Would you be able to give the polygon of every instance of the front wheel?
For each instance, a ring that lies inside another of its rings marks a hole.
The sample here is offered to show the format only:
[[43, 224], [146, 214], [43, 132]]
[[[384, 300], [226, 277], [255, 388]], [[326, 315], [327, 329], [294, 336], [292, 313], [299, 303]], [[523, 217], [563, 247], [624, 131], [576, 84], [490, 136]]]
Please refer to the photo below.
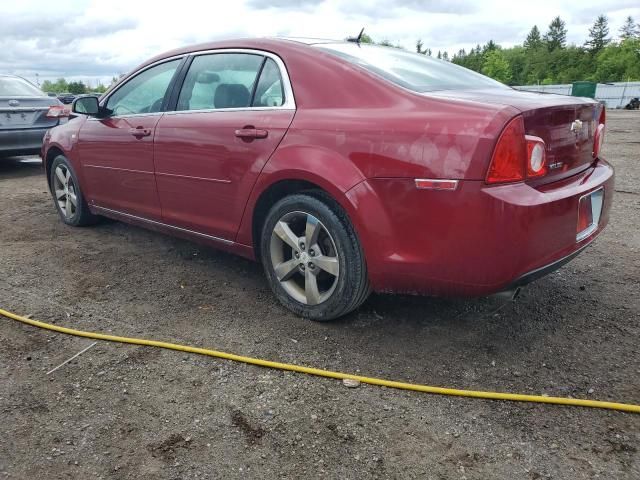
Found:
[[354, 230], [347, 216], [336, 202], [322, 193], [311, 192], [286, 197], [275, 204], [267, 215], [261, 237], [261, 256], [266, 275], [274, 294], [283, 305], [300, 316], [314, 320], [323, 321], [334, 319], [350, 312], [362, 304], [369, 294], [369, 286], [364, 255]]
[[53, 160], [50, 171], [50, 184], [55, 206], [61, 218], [65, 224], [76, 226], [86, 226], [96, 223], [98, 218], [90, 212], [83, 195], [76, 175], [68, 159], [61, 154]]

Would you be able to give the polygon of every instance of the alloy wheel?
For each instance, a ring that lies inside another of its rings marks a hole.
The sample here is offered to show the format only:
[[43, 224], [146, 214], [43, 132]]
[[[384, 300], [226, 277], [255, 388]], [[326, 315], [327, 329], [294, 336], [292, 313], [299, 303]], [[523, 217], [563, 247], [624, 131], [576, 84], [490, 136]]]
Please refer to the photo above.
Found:
[[69, 219], [73, 217], [77, 210], [77, 196], [74, 183], [69, 169], [66, 165], [60, 164], [55, 168], [54, 183], [54, 191], [56, 200], [59, 208], [65, 218]]
[[271, 261], [275, 275], [283, 288], [290, 296], [302, 304], [311, 305], [317, 305], [327, 300], [335, 290], [340, 275], [339, 266], [339, 255], [334, 240], [325, 226], [313, 215], [299, 211], [294, 211], [286, 214], [277, 221], [271, 234], [270, 251]]

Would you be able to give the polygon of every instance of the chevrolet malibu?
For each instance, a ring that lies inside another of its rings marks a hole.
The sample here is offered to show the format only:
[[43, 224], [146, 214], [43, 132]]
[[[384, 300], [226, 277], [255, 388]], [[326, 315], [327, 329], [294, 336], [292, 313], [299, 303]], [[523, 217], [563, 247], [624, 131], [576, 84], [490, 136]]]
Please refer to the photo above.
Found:
[[561, 266], [582, 251], [606, 226], [612, 201], [614, 172], [601, 155], [606, 110], [591, 99], [516, 91], [490, 79], [450, 63], [392, 48], [317, 40], [262, 39], [226, 41], [178, 49], [153, 58], [130, 73], [101, 98], [87, 97], [74, 101], [74, 120], [47, 133], [42, 151], [50, 190], [62, 221], [73, 226], [89, 225], [104, 216], [206, 243], [261, 262], [276, 298], [296, 314], [315, 320], [330, 320], [356, 309], [372, 291], [455, 296], [479, 296], [515, 289]]

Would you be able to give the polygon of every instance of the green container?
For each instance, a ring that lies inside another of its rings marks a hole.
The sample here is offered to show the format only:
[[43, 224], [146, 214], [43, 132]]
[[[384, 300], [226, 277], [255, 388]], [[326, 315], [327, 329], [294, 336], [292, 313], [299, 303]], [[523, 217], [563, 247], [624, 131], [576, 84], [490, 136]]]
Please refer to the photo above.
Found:
[[595, 82], [587, 81], [577, 81], [572, 84], [572, 88], [571, 95], [578, 97], [584, 97], [595, 98], [596, 89], [597, 85]]

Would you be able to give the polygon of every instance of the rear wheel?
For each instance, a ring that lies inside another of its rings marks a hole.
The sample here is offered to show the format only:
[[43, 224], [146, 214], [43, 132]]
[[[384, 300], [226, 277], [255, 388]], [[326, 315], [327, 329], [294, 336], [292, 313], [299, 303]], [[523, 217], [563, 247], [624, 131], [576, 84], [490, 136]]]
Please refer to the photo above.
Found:
[[344, 212], [330, 197], [318, 192], [288, 196], [274, 205], [267, 216], [261, 236], [261, 257], [269, 283], [276, 296], [283, 305], [298, 315], [315, 320], [331, 320], [346, 314], [361, 305], [370, 293], [364, 256], [354, 230]]
[[75, 173], [69, 161], [63, 155], [59, 155], [53, 160], [50, 171], [50, 184], [55, 206], [63, 222], [69, 225], [76, 226], [86, 226], [96, 223], [98, 218], [90, 212], [83, 195]]

